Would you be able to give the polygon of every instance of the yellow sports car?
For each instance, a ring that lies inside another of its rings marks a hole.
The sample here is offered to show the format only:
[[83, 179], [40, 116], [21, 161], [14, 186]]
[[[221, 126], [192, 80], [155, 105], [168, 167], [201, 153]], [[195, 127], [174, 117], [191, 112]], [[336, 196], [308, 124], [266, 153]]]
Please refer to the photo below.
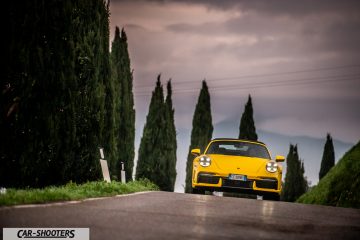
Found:
[[275, 161], [271, 160], [270, 154], [265, 144], [263, 142], [226, 138], [228, 139], [215, 139], [210, 142], [202, 155], [199, 149], [194, 149], [190, 152], [197, 157], [193, 160], [192, 183], [192, 187], [193, 193], [203, 194], [207, 191], [234, 192], [259, 195], [268, 200], [279, 200], [282, 187], [281, 181], [282, 179], [282, 166], [277, 162], [282, 162], [286, 159], [282, 156], [276, 156]]

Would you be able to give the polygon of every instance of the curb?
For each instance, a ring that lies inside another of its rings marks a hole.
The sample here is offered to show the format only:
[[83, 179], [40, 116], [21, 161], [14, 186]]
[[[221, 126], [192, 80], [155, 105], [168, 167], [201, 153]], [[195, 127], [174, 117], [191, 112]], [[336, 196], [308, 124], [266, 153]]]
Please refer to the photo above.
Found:
[[13, 209], [26, 208], [46, 207], [57, 206], [76, 204], [89, 201], [103, 200], [113, 198], [127, 197], [131, 196], [144, 194], [154, 192], [158, 192], [156, 191], [144, 191], [142, 192], [136, 192], [132, 193], [120, 194], [112, 196], [99, 197], [89, 198], [78, 200], [73, 200], [57, 202], [42, 203], [36, 204], [25, 204], [9, 206], [0, 206], [0, 211], [3, 210]]

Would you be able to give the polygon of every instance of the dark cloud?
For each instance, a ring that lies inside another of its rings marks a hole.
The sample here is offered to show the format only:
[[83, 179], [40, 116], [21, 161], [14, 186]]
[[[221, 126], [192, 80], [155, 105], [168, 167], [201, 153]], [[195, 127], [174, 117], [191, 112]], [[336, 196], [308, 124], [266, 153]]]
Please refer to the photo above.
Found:
[[269, 1], [265, 0], [261, 0], [249, 1], [243, 0], [238, 3], [242, 9], [247, 10], [277, 15], [286, 15], [294, 17], [307, 16], [311, 14], [328, 13], [341, 12], [349, 14], [359, 12], [360, 3], [356, 0], [345, 0], [341, 1], [335, 0], [315, 0], [317, 1], [309, 0], [295, 1], [283, 0], [275, 0]]
[[[295, 114], [291, 109], [299, 109], [298, 114], [315, 119], [324, 115], [315, 110], [321, 108], [322, 102], [312, 105], [317, 107], [311, 108], [303, 107], [312, 104], [305, 101], [307, 98], [313, 101], [330, 98], [336, 109], [328, 106], [323, 108], [325, 112], [334, 111], [330, 118], [336, 120], [335, 116], [347, 116], [353, 123], [359, 119], [359, 115], [341, 113], [340, 109], [352, 109], [360, 99], [355, 90], [359, 86], [360, 82], [353, 79], [346, 84], [340, 82], [320, 85], [288, 86], [273, 88], [250, 88], [236, 90], [239, 85], [253, 81], [267, 82], [276, 81], [290, 81], [300, 79], [313, 79], [326, 77], [327, 73], [305, 73], [299, 76], [267, 77], [266, 73], [272, 73], [303, 69], [360, 64], [360, 30], [359, 1], [305, 1], [258, 0], [254, 1], [112, 1], [113, 10], [111, 15], [113, 23], [122, 23], [128, 35], [129, 47], [135, 79], [137, 105], [146, 106], [147, 102], [142, 99], [143, 94], [150, 95], [157, 73], [163, 73], [164, 80], [173, 77], [174, 89], [174, 107], [182, 114], [176, 114], [177, 126], [185, 128], [191, 125], [192, 112], [187, 109], [196, 97], [200, 81], [204, 78], [213, 79], [241, 75], [265, 74], [261, 79], [233, 79], [229, 81], [208, 81], [214, 104], [214, 121], [218, 121], [235, 110], [236, 104], [231, 104], [250, 93], [254, 95], [254, 99], [267, 98], [268, 107], [257, 110], [257, 114], [265, 114], [258, 119], [274, 119], [270, 116], [273, 112], [279, 120], [278, 125]], [[336, 126], [336, 121], [328, 122], [330, 129]], [[328, 74], [343, 75], [337, 70]], [[279, 106], [282, 111], [276, 108], [270, 106]], [[357, 138], [352, 134], [351, 139]], [[239, 115], [241, 108], [237, 109]]]
[[[175, 32], [186, 32], [195, 33], [199, 33], [199, 30], [202, 29], [203, 24], [199, 25], [190, 24], [186, 23], [179, 23], [175, 24], [171, 24], [166, 27], [167, 30]], [[206, 34], [209, 32], [205, 30], [204, 29], [203, 33]]]
[[330, 50], [335, 50], [346, 51], [347, 53], [352, 52], [358, 55], [360, 52], [360, 17], [357, 21], [350, 20], [348, 21], [341, 21], [335, 22], [331, 24], [326, 28], [322, 34], [322, 38], [326, 44], [322, 45]]
[[[305, 55], [308, 57], [314, 57], [324, 55], [336, 55], [341, 58], [339, 62], [343, 61], [348, 62], [360, 61], [360, 43], [360, 1], [315, 1], [296, 1], [225, 1], [224, 6], [237, 6], [241, 8], [252, 9], [250, 13], [231, 18], [224, 22], [210, 22], [198, 24], [180, 23], [168, 25], [167, 30], [183, 34], [202, 35], [206, 36], [210, 38], [215, 35], [228, 35], [251, 36], [257, 39], [253, 44], [247, 45], [245, 49], [240, 42], [224, 43], [220, 43], [214, 46], [212, 52], [227, 52], [232, 55], [236, 54], [240, 57], [249, 56], [250, 58], [261, 57], [282, 57], [298, 55], [300, 58]], [[215, 7], [224, 1], [196, 1], [194, 2], [204, 4]], [[271, 12], [271, 15], [264, 15], [263, 12]], [[297, 16], [302, 15], [301, 21]]]
[[124, 27], [126, 30], [146, 30], [146, 28], [140, 25], [136, 24], [125, 24]]
[[246, 11], [254, 11], [267, 14], [280, 15], [287, 15], [295, 17], [304, 16], [311, 14], [340, 12], [353, 15], [358, 15], [360, 10], [360, 1], [356, 0], [302, 0], [300, 1], [292, 0], [224, 0], [168, 0], [152, 0], [148, 2], [157, 2], [162, 4], [177, 3], [181, 3], [191, 5], [203, 5], [211, 9], [218, 9], [227, 10], [237, 8]]

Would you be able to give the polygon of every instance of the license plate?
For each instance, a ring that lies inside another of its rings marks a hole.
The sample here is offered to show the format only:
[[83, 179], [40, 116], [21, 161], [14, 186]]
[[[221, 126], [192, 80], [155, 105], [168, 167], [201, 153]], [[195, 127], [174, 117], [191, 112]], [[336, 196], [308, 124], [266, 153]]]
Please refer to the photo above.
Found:
[[229, 174], [229, 175], [228, 179], [233, 180], [243, 181], [247, 181], [247, 176], [245, 175], [233, 174]]

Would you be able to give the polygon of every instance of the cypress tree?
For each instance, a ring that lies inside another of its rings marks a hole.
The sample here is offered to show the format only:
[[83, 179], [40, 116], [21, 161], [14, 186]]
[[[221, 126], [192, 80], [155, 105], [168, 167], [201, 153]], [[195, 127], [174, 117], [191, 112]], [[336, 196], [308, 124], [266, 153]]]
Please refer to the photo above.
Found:
[[121, 90], [121, 66], [122, 46], [121, 42], [120, 31], [116, 26], [114, 39], [111, 46], [110, 62], [111, 66], [111, 89], [113, 90], [108, 93], [112, 93], [112, 97], [107, 108], [109, 117], [109, 123], [108, 124], [113, 126], [112, 130], [109, 134], [111, 144], [112, 145], [108, 146], [113, 148], [107, 150], [110, 152], [108, 161], [110, 173], [113, 178], [118, 179], [120, 170], [119, 167], [118, 155], [119, 151], [119, 140], [118, 138], [119, 134], [120, 112], [120, 106], [121, 96], [120, 98]]
[[289, 152], [286, 159], [287, 167], [285, 179], [285, 184], [282, 193], [282, 200], [292, 202], [299, 198], [302, 194], [306, 192], [307, 188], [307, 181], [304, 175], [305, 170], [303, 162], [299, 158], [297, 147], [298, 146], [290, 144]]
[[247, 103], [246, 103], [244, 111], [241, 118], [239, 130], [239, 139], [245, 139], [250, 140], [257, 141], [258, 137], [256, 133], [256, 130], [253, 117], [253, 113], [252, 100], [250, 95], [249, 94], [248, 101]]
[[132, 180], [132, 176], [134, 161], [135, 122], [135, 117], [134, 102], [132, 88], [133, 76], [130, 67], [130, 60], [127, 45], [127, 37], [123, 28], [120, 34], [120, 28], [116, 27], [114, 40], [112, 44], [111, 58], [112, 74], [112, 80], [114, 87], [114, 132], [116, 145], [114, 159], [112, 166], [112, 172], [117, 174], [117, 177], [120, 178], [120, 174], [121, 162], [124, 162], [126, 176], [126, 180], [128, 181]]
[[138, 162], [136, 170], [136, 179], [146, 178], [158, 185], [161, 190], [166, 191], [173, 191], [176, 177], [176, 150], [177, 146], [176, 139], [176, 131], [174, 121], [174, 110], [172, 104], [172, 96], [171, 81], [169, 80], [167, 87], [167, 96], [165, 102], [164, 100], [163, 89], [159, 75], [157, 80], [155, 89], [152, 94], [149, 110], [144, 128], [139, 150]]
[[119, 131], [120, 135], [119, 138], [120, 142], [119, 143], [122, 147], [119, 153], [119, 160], [124, 162], [126, 174], [126, 180], [128, 181], [132, 180], [132, 176], [134, 163], [134, 155], [135, 133], [135, 114], [133, 92], [133, 73], [130, 67], [130, 60], [128, 50], [127, 37], [125, 32], [123, 28], [121, 33], [122, 53], [122, 67], [122, 76], [121, 100], [120, 102], [121, 106], [120, 111], [120, 122]]
[[191, 150], [195, 148], [200, 148], [202, 153], [212, 137], [213, 129], [211, 111], [210, 96], [207, 85], [204, 79], [202, 83], [202, 88], [199, 95], [198, 100], [193, 117], [192, 126], [191, 138], [191, 142], [189, 147], [189, 151], [187, 159], [186, 171], [185, 192], [190, 194], [192, 191], [192, 165], [194, 157], [191, 153]]
[[295, 161], [293, 153], [294, 151], [294, 146], [291, 144], [290, 143], [289, 152], [286, 159], [286, 171], [285, 180], [282, 192], [282, 197], [281, 195], [282, 200], [287, 201], [294, 195], [294, 183], [295, 167], [294, 168], [295, 162], [294, 164]]
[[138, 160], [136, 171], [136, 179], [146, 178], [157, 184], [161, 189], [165, 187], [162, 180], [165, 178], [165, 161], [164, 159], [165, 133], [163, 130], [166, 124], [164, 116], [164, 102], [163, 87], [160, 80], [160, 74], [157, 79], [155, 90], [153, 91], [148, 113], [143, 131], [139, 149]]
[[109, 50], [109, 12], [108, 8], [103, 1], [97, 0], [91, 1], [84, 1], [74, 2], [72, 25], [70, 26], [74, 43], [74, 62], [76, 81], [77, 85], [75, 89], [74, 97], [72, 100], [75, 106], [74, 121], [76, 133], [75, 144], [73, 149], [75, 157], [72, 165], [70, 169], [66, 169], [66, 176], [68, 180], [80, 182], [99, 179], [101, 172], [100, 172], [98, 147], [104, 145], [108, 145], [108, 139], [104, 139], [104, 132], [112, 130], [104, 127], [105, 107], [105, 95], [109, 87], [110, 75]]
[[319, 180], [326, 175], [331, 168], [335, 165], [335, 156], [333, 143], [331, 135], [328, 133], [327, 135], [326, 142], [324, 146], [323, 156], [322, 157], [321, 166], [319, 174]]
[[176, 172], [176, 162], [177, 158], [176, 153], [177, 148], [176, 133], [173, 104], [172, 103], [172, 91], [171, 80], [169, 80], [167, 84], [167, 95], [165, 103], [166, 133], [166, 142], [165, 140], [166, 148], [164, 149], [166, 152], [166, 171], [167, 171], [165, 183], [167, 183], [167, 187], [163, 190], [170, 191], [174, 191], [174, 187], [177, 173]]
[[294, 154], [296, 165], [296, 179], [295, 184], [296, 188], [295, 195], [295, 200], [298, 198], [307, 191], [308, 186], [306, 178], [304, 175], [305, 171], [303, 159], [302, 161], [299, 156], [298, 151], [297, 145], [295, 145], [294, 150]]

